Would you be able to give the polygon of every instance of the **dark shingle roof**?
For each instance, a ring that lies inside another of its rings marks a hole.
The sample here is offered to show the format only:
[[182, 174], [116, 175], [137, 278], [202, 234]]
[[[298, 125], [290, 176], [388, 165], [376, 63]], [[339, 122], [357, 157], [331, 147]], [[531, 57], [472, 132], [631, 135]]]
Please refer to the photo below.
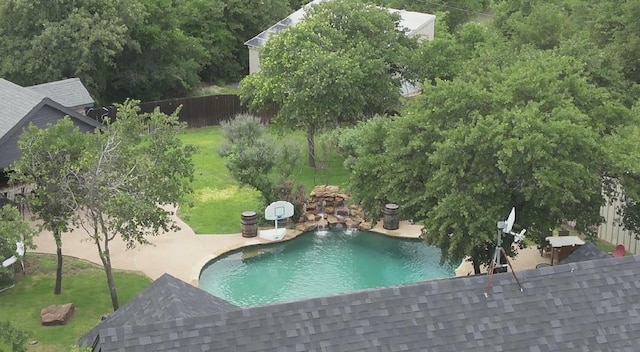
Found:
[[610, 258], [612, 256], [602, 250], [592, 243], [587, 243], [581, 246], [577, 249], [570, 255], [559, 263], [562, 264], [567, 264], [571, 263], [591, 260], [598, 259]]
[[144, 290], [78, 340], [79, 344], [88, 345], [92, 344], [100, 330], [124, 326], [149, 324], [155, 322], [162, 322], [189, 317], [192, 317], [230, 311], [240, 308], [224, 300], [186, 283], [166, 273], [151, 284]]
[[30, 90], [37, 92], [57, 102], [63, 106], [73, 109], [79, 107], [88, 107], [94, 105], [94, 101], [88, 91], [79, 78], [71, 78], [63, 80], [45, 83], [37, 85], [26, 87]]
[[488, 276], [475, 276], [422, 282], [414, 284], [228, 311], [207, 316], [183, 318], [150, 324], [100, 329], [100, 347], [102, 351], [306, 351], [463, 351], [486, 352], [507, 351], [636, 351], [640, 341], [640, 280], [636, 275], [640, 270], [640, 255], [588, 261], [519, 272], [518, 276], [525, 290], [521, 292], [511, 273], [494, 274], [491, 295], [484, 297]]
[[24, 88], [11, 82], [0, 78], [0, 139], [6, 135], [10, 131], [28, 114], [33, 110], [45, 99], [44, 95]]
[[94, 120], [81, 115], [69, 108], [62, 105], [58, 102], [34, 90], [28, 89], [1, 78], [0, 79], [0, 143], [10, 136], [28, 122], [30, 116], [44, 106], [49, 106], [59, 111], [63, 114], [68, 115], [77, 120], [94, 127], [102, 126]]

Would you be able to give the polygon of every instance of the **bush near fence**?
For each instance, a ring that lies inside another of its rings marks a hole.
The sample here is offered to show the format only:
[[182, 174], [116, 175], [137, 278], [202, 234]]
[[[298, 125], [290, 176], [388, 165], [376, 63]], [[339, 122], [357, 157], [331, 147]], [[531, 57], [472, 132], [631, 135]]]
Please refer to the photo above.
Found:
[[[140, 103], [141, 112], [152, 112], [157, 106], [164, 114], [172, 114], [182, 104], [182, 108], [179, 114], [180, 121], [186, 122], [189, 128], [196, 128], [208, 126], [219, 125], [221, 121], [229, 120], [239, 113], [251, 113], [261, 118], [263, 123], [269, 123], [271, 119], [277, 114], [277, 108], [273, 107], [260, 112], [256, 112], [250, 111], [246, 105], [242, 103], [238, 95], [215, 95], [199, 97], [185, 98], [178, 98], [147, 102]], [[86, 115], [100, 121], [102, 120], [103, 116], [116, 117], [115, 108], [110, 107], [87, 109]]]

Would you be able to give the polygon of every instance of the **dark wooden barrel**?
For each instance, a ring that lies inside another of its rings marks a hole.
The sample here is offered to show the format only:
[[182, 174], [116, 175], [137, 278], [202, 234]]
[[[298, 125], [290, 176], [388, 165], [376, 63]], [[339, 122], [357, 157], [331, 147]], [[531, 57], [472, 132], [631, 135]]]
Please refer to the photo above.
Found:
[[396, 230], [399, 228], [398, 211], [399, 208], [398, 205], [390, 203], [385, 205], [383, 209], [383, 228], [389, 230]]
[[241, 216], [242, 230], [242, 237], [256, 237], [258, 233], [258, 217], [256, 212], [252, 211], [244, 211]]

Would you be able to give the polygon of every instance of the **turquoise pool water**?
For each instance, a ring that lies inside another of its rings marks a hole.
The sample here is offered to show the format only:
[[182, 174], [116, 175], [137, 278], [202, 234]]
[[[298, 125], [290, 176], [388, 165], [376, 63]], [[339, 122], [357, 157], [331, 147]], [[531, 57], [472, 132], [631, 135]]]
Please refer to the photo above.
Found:
[[354, 231], [351, 235], [340, 231], [331, 231], [324, 234], [306, 233], [293, 240], [264, 246], [249, 247], [223, 256], [209, 263], [202, 271], [200, 277], [200, 287], [214, 295], [239, 306], [251, 306], [340, 293], [369, 288], [381, 287], [454, 276], [455, 267], [450, 263], [439, 266], [440, 252], [438, 248], [427, 245], [421, 241], [399, 239], [369, 232]]

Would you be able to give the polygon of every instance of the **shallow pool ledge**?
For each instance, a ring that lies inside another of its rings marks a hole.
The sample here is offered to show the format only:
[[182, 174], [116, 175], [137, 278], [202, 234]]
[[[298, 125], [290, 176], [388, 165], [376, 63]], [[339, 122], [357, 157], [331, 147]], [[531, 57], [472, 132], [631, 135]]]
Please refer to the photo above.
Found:
[[388, 230], [383, 227], [383, 222], [381, 221], [377, 222], [376, 224], [370, 231], [394, 237], [418, 239], [421, 235], [423, 226], [418, 224], [415, 224], [405, 220], [399, 222], [399, 228], [396, 230]]
[[[294, 229], [288, 229], [284, 238], [280, 241], [271, 241], [258, 237], [245, 238], [238, 234], [235, 240], [223, 247], [213, 249], [211, 253], [200, 259], [192, 269], [190, 275], [190, 284], [199, 288], [199, 280], [200, 274], [205, 265], [225, 253], [245, 247], [268, 244], [278, 242], [288, 241], [296, 237], [305, 232]], [[420, 238], [422, 225], [413, 224], [408, 221], [399, 221], [399, 230], [388, 230], [383, 228], [383, 222], [379, 221], [370, 231], [393, 237], [404, 238], [410, 238], [415, 239]]]
[[[258, 236], [254, 237], [244, 237], [239, 233], [237, 234], [237, 238], [232, 241], [225, 246], [216, 248], [211, 251], [211, 253], [200, 259], [192, 269], [190, 275], [190, 284], [196, 287], [199, 287], [199, 280], [200, 274], [205, 265], [225, 253], [245, 247], [248, 247], [286, 241], [295, 238], [304, 232], [294, 229], [287, 229], [285, 236], [281, 241], [269, 241]], [[209, 236], [215, 236], [214, 234]]]

